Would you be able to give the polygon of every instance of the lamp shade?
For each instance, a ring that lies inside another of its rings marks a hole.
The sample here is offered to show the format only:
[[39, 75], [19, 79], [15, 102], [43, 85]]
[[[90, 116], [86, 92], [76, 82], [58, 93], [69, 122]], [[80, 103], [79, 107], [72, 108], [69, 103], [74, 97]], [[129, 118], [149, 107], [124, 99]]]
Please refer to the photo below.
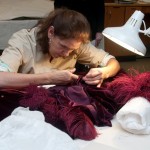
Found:
[[139, 36], [140, 28], [141, 27], [144, 16], [144, 15], [141, 11], [137, 11], [137, 9], [133, 14], [123, 26], [119, 27], [109, 27], [107, 28], [102, 32], [104, 36], [108, 38], [121, 46], [137, 54], [144, 56], [146, 52], [146, 48], [141, 40]]

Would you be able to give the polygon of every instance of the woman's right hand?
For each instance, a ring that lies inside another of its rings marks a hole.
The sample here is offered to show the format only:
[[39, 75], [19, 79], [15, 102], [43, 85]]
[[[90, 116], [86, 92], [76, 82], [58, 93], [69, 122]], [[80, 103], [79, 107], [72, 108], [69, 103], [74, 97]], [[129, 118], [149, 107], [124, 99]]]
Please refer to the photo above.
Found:
[[68, 70], [55, 70], [55, 69], [48, 73], [46, 73], [47, 77], [47, 82], [46, 80], [47, 84], [48, 84], [63, 85], [70, 83], [78, 79], [78, 75], [74, 74], [75, 70], [75, 67], [74, 69]]

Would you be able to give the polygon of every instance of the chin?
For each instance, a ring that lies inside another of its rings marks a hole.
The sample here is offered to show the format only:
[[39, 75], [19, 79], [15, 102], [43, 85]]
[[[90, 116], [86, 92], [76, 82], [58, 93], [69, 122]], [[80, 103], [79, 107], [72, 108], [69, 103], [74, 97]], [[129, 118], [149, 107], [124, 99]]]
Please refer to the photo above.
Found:
[[63, 60], [64, 59], [68, 56], [62, 56]]

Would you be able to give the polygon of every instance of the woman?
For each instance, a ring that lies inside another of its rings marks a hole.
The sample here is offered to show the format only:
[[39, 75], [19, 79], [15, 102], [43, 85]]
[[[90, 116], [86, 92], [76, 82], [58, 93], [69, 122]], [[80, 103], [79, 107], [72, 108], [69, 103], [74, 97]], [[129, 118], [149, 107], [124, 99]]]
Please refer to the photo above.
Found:
[[82, 64], [88, 64], [91, 68], [87, 74], [83, 78], [87, 84], [95, 85], [98, 87], [100, 87], [104, 79], [114, 76], [119, 70], [120, 66], [117, 60], [113, 56], [102, 50], [98, 49], [90, 44], [89, 40], [90, 34], [90, 27], [88, 22], [86, 18], [81, 14], [75, 11], [66, 9], [58, 9], [53, 11], [46, 17], [39, 21], [35, 28], [29, 29], [23, 29], [13, 34], [8, 43], [8, 47], [5, 49], [0, 57], [0, 88], [18, 88], [25, 87], [31, 84], [41, 85], [48, 84], [56, 84], [54, 85], [66, 84], [78, 79], [78, 75], [74, 74], [76, 61]]

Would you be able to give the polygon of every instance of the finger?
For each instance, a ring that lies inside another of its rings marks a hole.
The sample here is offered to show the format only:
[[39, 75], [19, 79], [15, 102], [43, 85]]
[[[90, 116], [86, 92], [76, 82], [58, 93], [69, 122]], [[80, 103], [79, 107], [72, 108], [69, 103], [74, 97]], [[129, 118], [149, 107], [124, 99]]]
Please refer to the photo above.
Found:
[[74, 73], [76, 70], [76, 68], [75, 68], [68, 70], [72, 73]]
[[90, 85], [98, 85], [100, 81], [101, 80], [97, 80], [93, 81], [86, 81], [84, 82]]
[[87, 76], [83, 77], [84, 82], [85, 81], [90, 81], [101, 80], [101, 78], [102, 80], [101, 75], [98, 75], [94, 77], [85, 77]]
[[102, 77], [98, 76], [93, 78], [89, 78], [83, 77], [84, 82], [85, 81], [90, 81], [101, 80], [101, 78]]
[[74, 80], [76, 80], [80, 77], [78, 75], [74, 74], [72, 74], [72, 79]]
[[102, 73], [98, 71], [94, 71], [90, 70], [85, 76], [87, 78], [93, 78], [102, 74]]
[[97, 83], [97, 88], [100, 88], [102, 84], [102, 83], [101, 81], [98, 85]]
[[103, 81], [102, 79], [99, 83], [98, 85], [97, 83], [97, 88], [100, 88], [103, 82]]

